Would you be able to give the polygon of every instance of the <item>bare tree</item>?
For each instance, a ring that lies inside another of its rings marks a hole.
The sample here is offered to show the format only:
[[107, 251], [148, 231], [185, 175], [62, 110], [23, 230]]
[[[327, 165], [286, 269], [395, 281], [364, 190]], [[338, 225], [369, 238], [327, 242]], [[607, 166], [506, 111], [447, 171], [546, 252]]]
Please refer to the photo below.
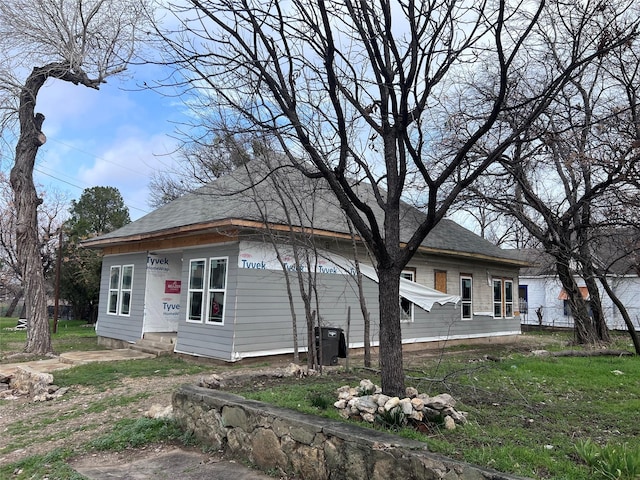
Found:
[[15, 197], [16, 218], [17, 254], [24, 284], [28, 325], [26, 353], [49, 353], [52, 349], [46, 307], [44, 276], [39, 255], [37, 211], [42, 201], [38, 196], [33, 180], [33, 169], [38, 149], [47, 141], [42, 129], [45, 116], [35, 110], [39, 91], [46, 82], [58, 80], [97, 89], [109, 77], [124, 72], [134, 55], [149, 13], [144, 0], [61, 0], [54, 2], [47, 0], [8, 0], [0, 3], [0, 54], [3, 58], [0, 74], [0, 85], [4, 96], [0, 104], [6, 109], [1, 124], [6, 127], [17, 116], [19, 133], [15, 151], [15, 161], [10, 178]]
[[[628, 209], [624, 207], [629, 197], [637, 197], [640, 160], [636, 147], [639, 137], [637, 84], [639, 64], [636, 49], [637, 39], [633, 38], [602, 53], [593, 62], [580, 68], [535, 122], [528, 126], [513, 149], [500, 159], [505, 170], [496, 169], [474, 187], [481, 200], [517, 219], [555, 260], [557, 274], [566, 292], [574, 321], [577, 341], [584, 344], [595, 344], [609, 341], [609, 336], [597, 282], [601, 275], [597, 257], [593, 249], [594, 239], [603, 233], [608, 234], [613, 226], [624, 225]], [[574, 45], [585, 31], [592, 31], [601, 46], [610, 41], [611, 32], [619, 31], [621, 19], [615, 17], [604, 4], [601, 9], [609, 21], [608, 26], [596, 29], [578, 16], [557, 17], [554, 22], [541, 27], [541, 52], [550, 64], [562, 65], [565, 61], [563, 48], [558, 49], [558, 44]], [[517, 78], [514, 85], [505, 121], [511, 125], [520, 122], [519, 102], [527, 97], [524, 92], [529, 86], [525, 78]], [[589, 292], [589, 306], [584, 299], [576, 281], [577, 274], [583, 278]]]
[[178, 161], [176, 166], [168, 170], [154, 172], [149, 185], [151, 206], [157, 208], [216, 179], [222, 175], [227, 174], [244, 164], [269, 143], [266, 139], [259, 138], [255, 134], [239, 136], [227, 134], [210, 133], [200, 137], [187, 137], [178, 150]]
[[[179, 24], [175, 31], [162, 30], [167, 62], [176, 66], [175, 83], [201, 95], [227, 123], [231, 116], [238, 131], [262, 131], [276, 136], [290, 163], [311, 177], [324, 177], [339, 203], [376, 260], [379, 279], [381, 385], [386, 394], [404, 395], [404, 382], [399, 297], [400, 273], [427, 235], [446, 214], [458, 195], [507, 151], [579, 68], [613, 46], [626, 42], [632, 32], [625, 27], [603, 43], [586, 32], [571, 45], [558, 45], [566, 55], [560, 65], [549, 65], [542, 60], [531, 69], [531, 52], [536, 52], [540, 34], [532, 28], [559, 14], [555, 4], [511, 4], [504, 1], [479, 3], [445, 0], [441, 2], [292, 0], [264, 2], [248, 0], [193, 0], [170, 6]], [[531, 76], [520, 121], [509, 130], [495, 128], [507, 103], [511, 77], [517, 72]], [[411, 189], [418, 192], [425, 214], [423, 218], [404, 218], [402, 199]], [[595, 4], [579, 11], [586, 25], [609, 22]], [[474, 84], [490, 82], [494, 95], [490, 102], [475, 95]], [[362, 199], [357, 195], [359, 182], [367, 182], [374, 187], [374, 198]], [[482, 156], [471, 155], [479, 142], [492, 147]], [[628, 4], [618, 5], [617, 15], [625, 15]], [[449, 143], [454, 128], [457, 142]]]
[[[5, 316], [13, 316], [16, 308], [23, 298], [22, 273], [18, 261], [16, 239], [16, 214], [12, 189], [9, 180], [4, 174], [0, 173], [0, 281], [3, 291], [3, 297], [11, 297]], [[63, 222], [68, 200], [66, 195], [57, 191], [44, 192], [40, 189], [39, 195], [43, 198], [43, 204], [38, 213], [38, 240], [43, 271], [46, 275], [52, 271], [57, 254], [58, 240], [57, 234]]]

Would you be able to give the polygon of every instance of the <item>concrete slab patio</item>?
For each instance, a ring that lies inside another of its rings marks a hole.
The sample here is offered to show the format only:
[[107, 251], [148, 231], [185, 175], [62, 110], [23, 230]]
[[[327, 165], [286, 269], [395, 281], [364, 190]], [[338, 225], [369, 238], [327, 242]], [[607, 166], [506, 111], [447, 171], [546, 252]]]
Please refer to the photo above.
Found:
[[116, 349], [112, 350], [107, 350], [68, 352], [63, 353], [56, 357], [48, 359], [14, 363], [0, 364], [0, 374], [7, 376], [13, 375], [18, 366], [27, 366], [34, 370], [43, 373], [49, 373], [53, 371], [93, 362], [103, 362], [155, 358], [155, 355], [129, 349]]

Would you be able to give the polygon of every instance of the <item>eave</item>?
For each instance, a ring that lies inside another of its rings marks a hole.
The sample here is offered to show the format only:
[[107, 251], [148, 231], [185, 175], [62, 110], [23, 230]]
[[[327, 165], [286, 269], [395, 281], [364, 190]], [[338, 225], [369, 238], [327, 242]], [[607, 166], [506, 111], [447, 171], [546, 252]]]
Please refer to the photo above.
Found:
[[[301, 233], [329, 239], [346, 240], [351, 240], [350, 234], [322, 229], [276, 224], [267, 224], [263, 222], [240, 219], [224, 219], [215, 221], [182, 226], [161, 230], [113, 238], [102, 238], [89, 239], [82, 242], [83, 247], [103, 250], [103, 254], [119, 254], [196, 246], [226, 242], [239, 239], [241, 230], [249, 230], [285, 233]], [[524, 267], [529, 265], [524, 261], [469, 252], [441, 249], [425, 246], [420, 246], [417, 251], [424, 254], [461, 258], [472, 260], [493, 262], [516, 267]]]

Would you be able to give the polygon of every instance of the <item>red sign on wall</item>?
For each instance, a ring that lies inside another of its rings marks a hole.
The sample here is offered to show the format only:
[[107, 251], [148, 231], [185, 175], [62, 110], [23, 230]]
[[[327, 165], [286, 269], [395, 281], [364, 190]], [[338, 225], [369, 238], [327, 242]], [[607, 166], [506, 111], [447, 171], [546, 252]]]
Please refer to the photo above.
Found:
[[179, 280], [165, 280], [165, 294], [177, 294], [181, 293], [181, 281]]

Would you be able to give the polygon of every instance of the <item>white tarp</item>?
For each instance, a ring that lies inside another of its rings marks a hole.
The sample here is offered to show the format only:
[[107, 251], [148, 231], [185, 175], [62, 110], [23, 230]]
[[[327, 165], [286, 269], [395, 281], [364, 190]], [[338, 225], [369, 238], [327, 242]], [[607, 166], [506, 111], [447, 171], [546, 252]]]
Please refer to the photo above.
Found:
[[[426, 311], [430, 311], [434, 303], [442, 305], [449, 303], [457, 304], [460, 300], [460, 296], [446, 294], [413, 281], [402, 278], [400, 280], [400, 295]], [[360, 270], [363, 275], [378, 283], [378, 277], [374, 268], [367, 265], [359, 264]]]
[[[282, 270], [282, 264], [277, 259], [276, 251], [271, 244], [243, 241], [240, 244], [240, 254], [238, 258], [238, 267], [242, 269], [265, 270]], [[426, 311], [430, 311], [434, 304], [457, 303], [461, 300], [459, 296], [447, 294], [406, 279], [400, 278], [400, 295]], [[354, 262], [337, 254], [324, 251], [318, 251], [318, 259], [315, 266], [317, 273], [330, 274], [355, 275], [356, 270]], [[280, 255], [286, 269], [291, 272], [297, 271], [306, 272], [306, 265], [295, 265], [294, 255], [291, 247], [285, 246], [279, 246]], [[368, 278], [378, 283], [378, 277], [375, 269], [371, 266], [359, 263], [361, 273]]]

